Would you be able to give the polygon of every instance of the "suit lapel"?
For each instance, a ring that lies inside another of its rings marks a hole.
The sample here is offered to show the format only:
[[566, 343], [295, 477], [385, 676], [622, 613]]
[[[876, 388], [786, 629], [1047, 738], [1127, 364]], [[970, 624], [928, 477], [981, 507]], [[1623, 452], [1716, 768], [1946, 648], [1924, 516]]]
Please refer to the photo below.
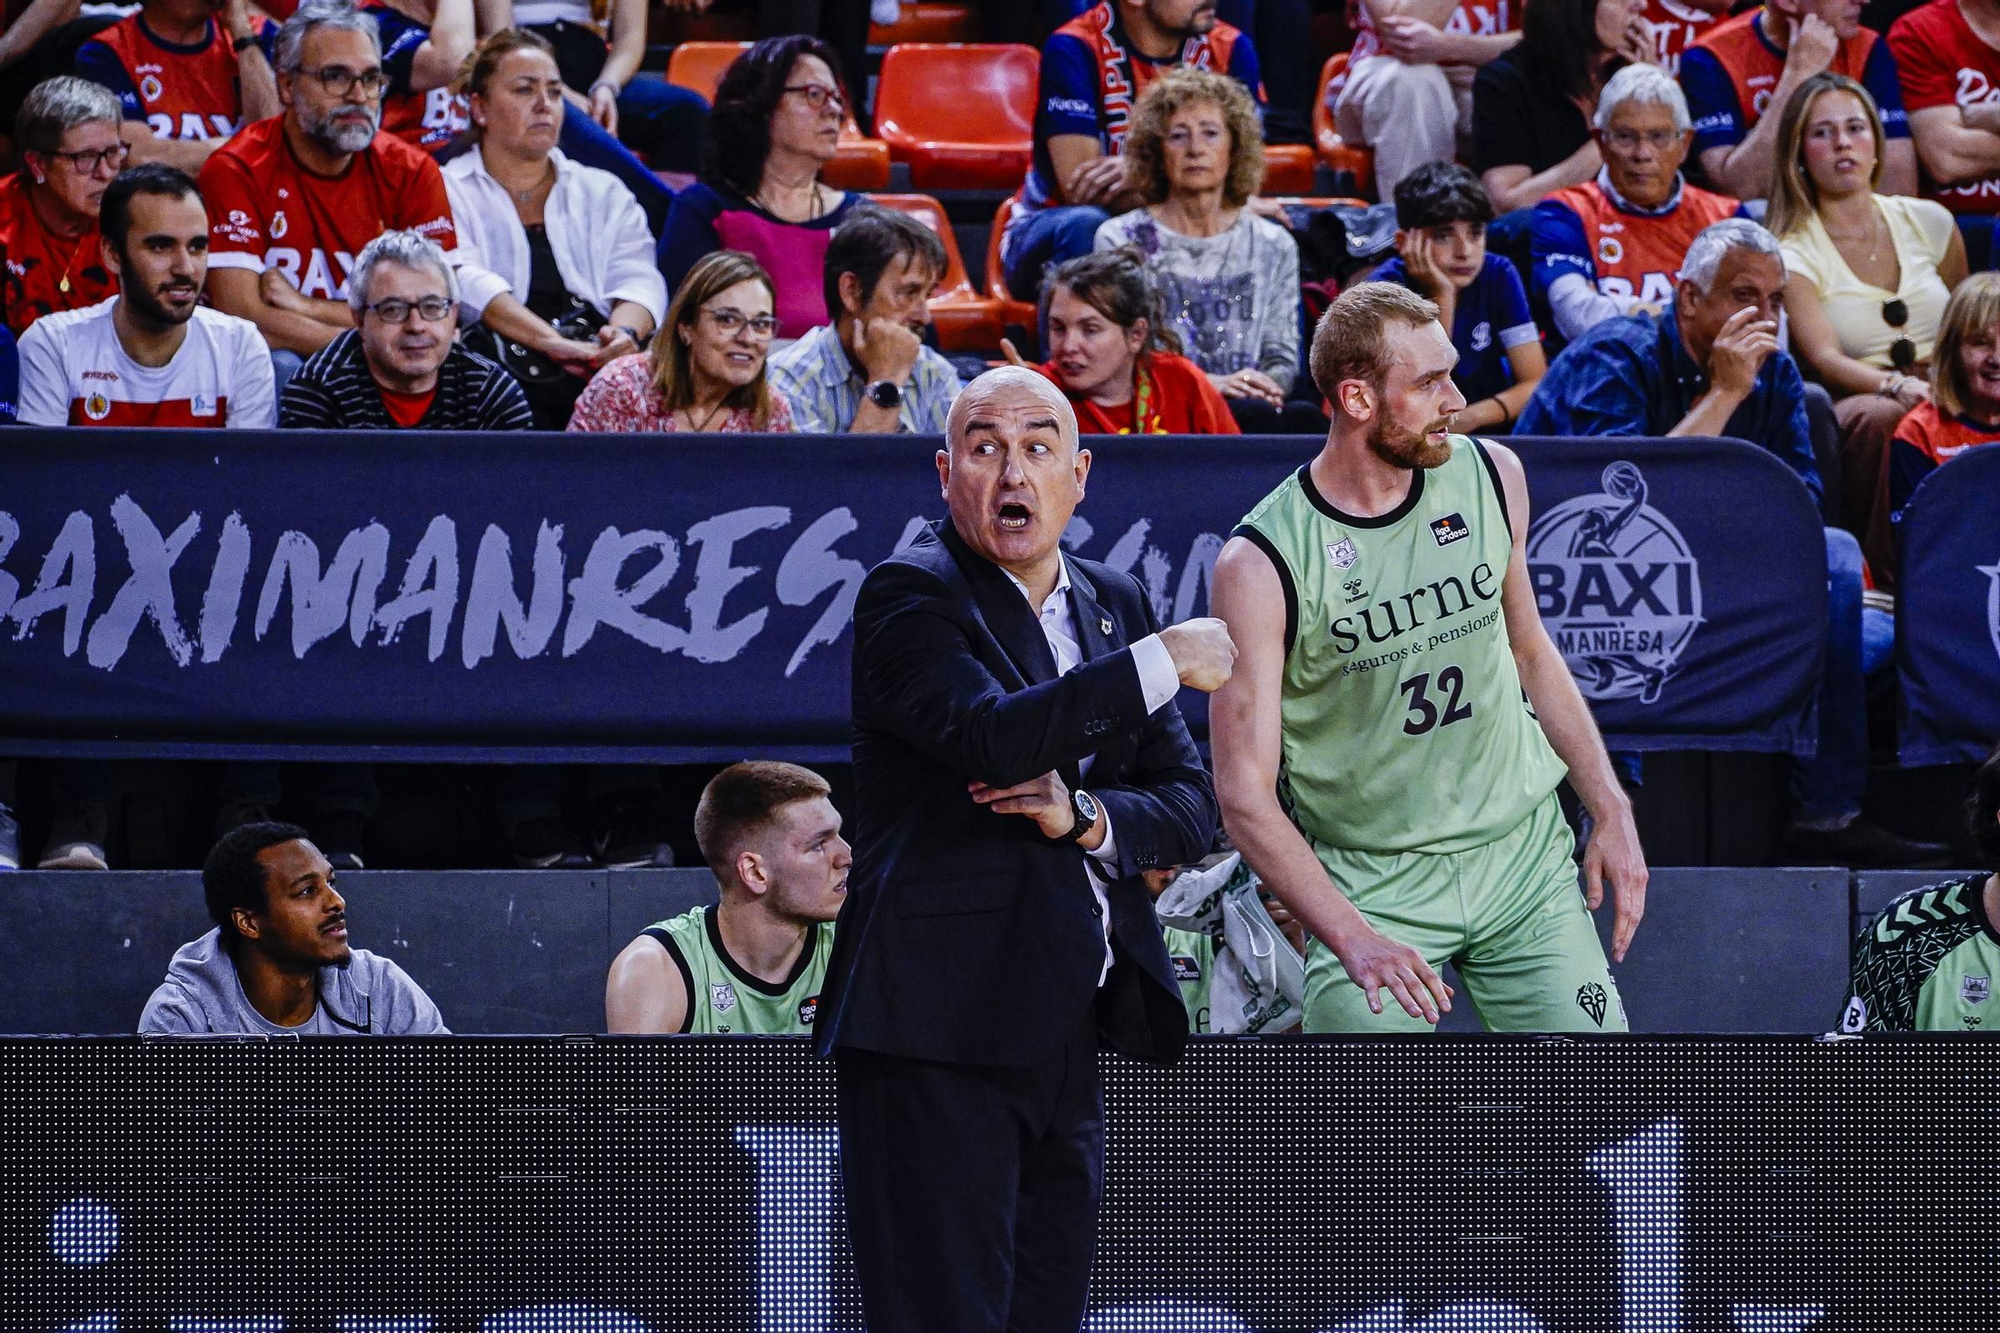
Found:
[[1070, 599], [1072, 616], [1083, 661], [1091, 661], [1125, 646], [1116, 622], [1099, 604], [1087, 577], [1072, 563], [1070, 567], [1071, 576]]
[[1037, 684], [1057, 679], [1056, 664], [1037, 616], [1018, 587], [1000, 569], [968, 547], [947, 518], [940, 525], [940, 536], [973, 591], [975, 608], [980, 619], [1028, 683]]

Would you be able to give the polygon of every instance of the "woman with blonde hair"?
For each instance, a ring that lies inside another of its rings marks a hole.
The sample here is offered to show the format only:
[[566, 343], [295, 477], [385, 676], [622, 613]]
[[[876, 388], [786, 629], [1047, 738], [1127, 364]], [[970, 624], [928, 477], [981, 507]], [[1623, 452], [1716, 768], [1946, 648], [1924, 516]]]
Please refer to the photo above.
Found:
[[1256, 432], [1325, 428], [1316, 408], [1301, 403], [1300, 420], [1288, 422], [1286, 398], [1297, 375], [1300, 345], [1298, 255], [1291, 233], [1245, 207], [1264, 175], [1263, 141], [1254, 102], [1240, 81], [1211, 71], [1182, 65], [1152, 82], [1138, 100], [1123, 148], [1127, 176], [1146, 206], [1103, 222], [1095, 236], [1097, 251], [1132, 246], [1141, 251], [1165, 302], [1167, 324], [1228, 404], [1243, 429]]
[[1877, 586], [1892, 592], [1896, 582], [1894, 529], [1920, 482], [1940, 465], [1968, 449], [2000, 441], [2000, 273], [1986, 272], [1971, 276], [1955, 289], [1945, 310], [1931, 362], [1929, 401], [1918, 404], [1897, 425], [1886, 459], [1882, 483], [1884, 502], [1877, 510], [1879, 531], [1871, 529], [1864, 547], [1878, 547], [1884, 555], [1873, 564]]
[[[1903, 413], [1925, 401], [1933, 346], [1950, 291], [1967, 275], [1964, 246], [1950, 213], [1936, 201], [1878, 193], [1886, 141], [1878, 109], [1865, 87], [1845, 76], [1827, 71], [1807, 79], [1783, 109], [1766, 223], [1783, 247], [1788, 276], [1784, 295], [1794, 353], [1834, 397], [1841, 438], [1841, 513], [1844, 524], [1863, 538], [1877, 523], [1883, 453]], [[1871, 564], [1886, 553], [1870, 551]]]
[[569, 423], [569, 431], [703, 433], [790, 432], [793, 415], [784, 397], [768, 386], [765, 363], [775, 328], [773, 281], [758, 262], [747, 254], [723, 249], [703, 257], [687, 273], [673, 299], [650, 353], [628, 355], [605, 366], [586, 388]]

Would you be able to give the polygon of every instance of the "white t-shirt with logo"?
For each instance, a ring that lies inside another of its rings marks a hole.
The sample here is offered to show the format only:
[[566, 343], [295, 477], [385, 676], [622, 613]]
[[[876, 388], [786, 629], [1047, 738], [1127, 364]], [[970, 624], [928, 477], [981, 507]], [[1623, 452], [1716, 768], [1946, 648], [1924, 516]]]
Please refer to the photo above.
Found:
[[26, 426], [78, 425], [272, 429], [276, 426], [275, 388], [269, 348], [252, 322], [205, 307], [195, 308], [181, 347], [164, 367], [141, 366], [124, 351], [112, 319], [118, 296], [86, 308], [43, 316], [20, 339], [19, 421]]

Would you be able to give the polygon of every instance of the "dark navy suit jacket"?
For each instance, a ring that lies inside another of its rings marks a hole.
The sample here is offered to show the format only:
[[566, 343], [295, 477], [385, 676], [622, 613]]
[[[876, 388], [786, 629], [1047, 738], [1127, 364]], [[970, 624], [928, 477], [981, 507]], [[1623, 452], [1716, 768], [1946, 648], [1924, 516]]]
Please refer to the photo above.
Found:
[[[1210, 781], [1174, 703], [1148, 716], [1130, 644], [1159, 628], [1144, 593], [1131, 576], [1070, 557], [1072, 610], [1084, 662], [1060, 677], [1035, 612], [1003, 571], [972, 551], [946, 520], [870, 572], [857, 596], [853, 665], [854, 859], [815, 1029], [821, 1053], [842, 1047], [955, 1063], [1024, 1066], [1056, 1056], [1094, 1008], [1101, 1038], [1134, 1059], [1171, 1063], [1185, 1046], [1189, 1025], [1140, 871], [1184, 864], [1207, 854], [1220, 817]], [[1099, 995], [1105, 933], [1081, 848], [1048, 840], [1026, 816], [997, 814], [973, 802], [966, 787], [973, 779], [1008, 787], [1056, 770], [1074, 790], [1080, 761], [1094, 754], [1085, 787], [1107, 810], [1115, 836], [1116, 865], [1108, 868], [1115, 965]]]

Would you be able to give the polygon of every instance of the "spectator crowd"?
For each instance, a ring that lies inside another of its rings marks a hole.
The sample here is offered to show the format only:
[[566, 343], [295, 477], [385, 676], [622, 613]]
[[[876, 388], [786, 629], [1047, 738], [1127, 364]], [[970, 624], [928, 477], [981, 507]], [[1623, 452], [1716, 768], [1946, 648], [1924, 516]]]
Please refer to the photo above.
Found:
[[[31, 0], [0, 30], [0, 124], [18, 168], [0, 184], [0, 415], [26, 426], [938, 434], [963, 379], [999, 359], [1035, 366], [1071, 400], [1085, 434], [1324, 433], [1328, 407], [1300, 360], [1314, 311], [1344, 284], [1376, 277], [1432, 299], [1458, 353], [1459, 430], [1530, 435], [1729, 435], [1770, 450], [1823, 506], [1831, 593], [1819, 755], [1794, 774], [1792, 851], [1824, 862], [1904, 864], [1928, 852], [1863, 818], [1866, 683], [1890, 658], [1898, 520], [1922, 476], [1959, 452], [2000, 438], [2000, 278], [1989, 272], [2000, 200], [2000, 0], [1891, 0], [1869, 8], [1887, 30], [1864, 27], [1856, 0], [1494, 0], [1349, 0], [1351, 44], [1312, 91], [1307, 0], [1266, 0], [1238, 27], [1210, 0], [1077, 0], [1022, 6], [1046, 25], [1026, 171], [995, 216], [989, 288], [1033, 309], [991, 346], [940, 348], [932, 301], [961, 266], [949, 221], [829, 181], [829, 170], [867, 123], [865, 56], [848, 30], [763, 37], [732, 60], [709, 99], [646, 71], [648, 14], [642, 0], [152, 0], [121, 7]], [[1312, 125], [1380, 200], [1279, 200], [1265, 190], [1274, 161]], [[98, 766], [74, 764], [42, 865], [105, 866]], [[512, 830], [522, 865], [580, 862], [538, 812]], [[273, 779], [240, 773], [232, 819], [255, 823]], [[655, 854], [628, 828], [607, 838], [629, 865]], [[20, 853], [0, 805], [0, 865]], [[351, 837], [326, 848], [335, 865], [360, 863]]]

